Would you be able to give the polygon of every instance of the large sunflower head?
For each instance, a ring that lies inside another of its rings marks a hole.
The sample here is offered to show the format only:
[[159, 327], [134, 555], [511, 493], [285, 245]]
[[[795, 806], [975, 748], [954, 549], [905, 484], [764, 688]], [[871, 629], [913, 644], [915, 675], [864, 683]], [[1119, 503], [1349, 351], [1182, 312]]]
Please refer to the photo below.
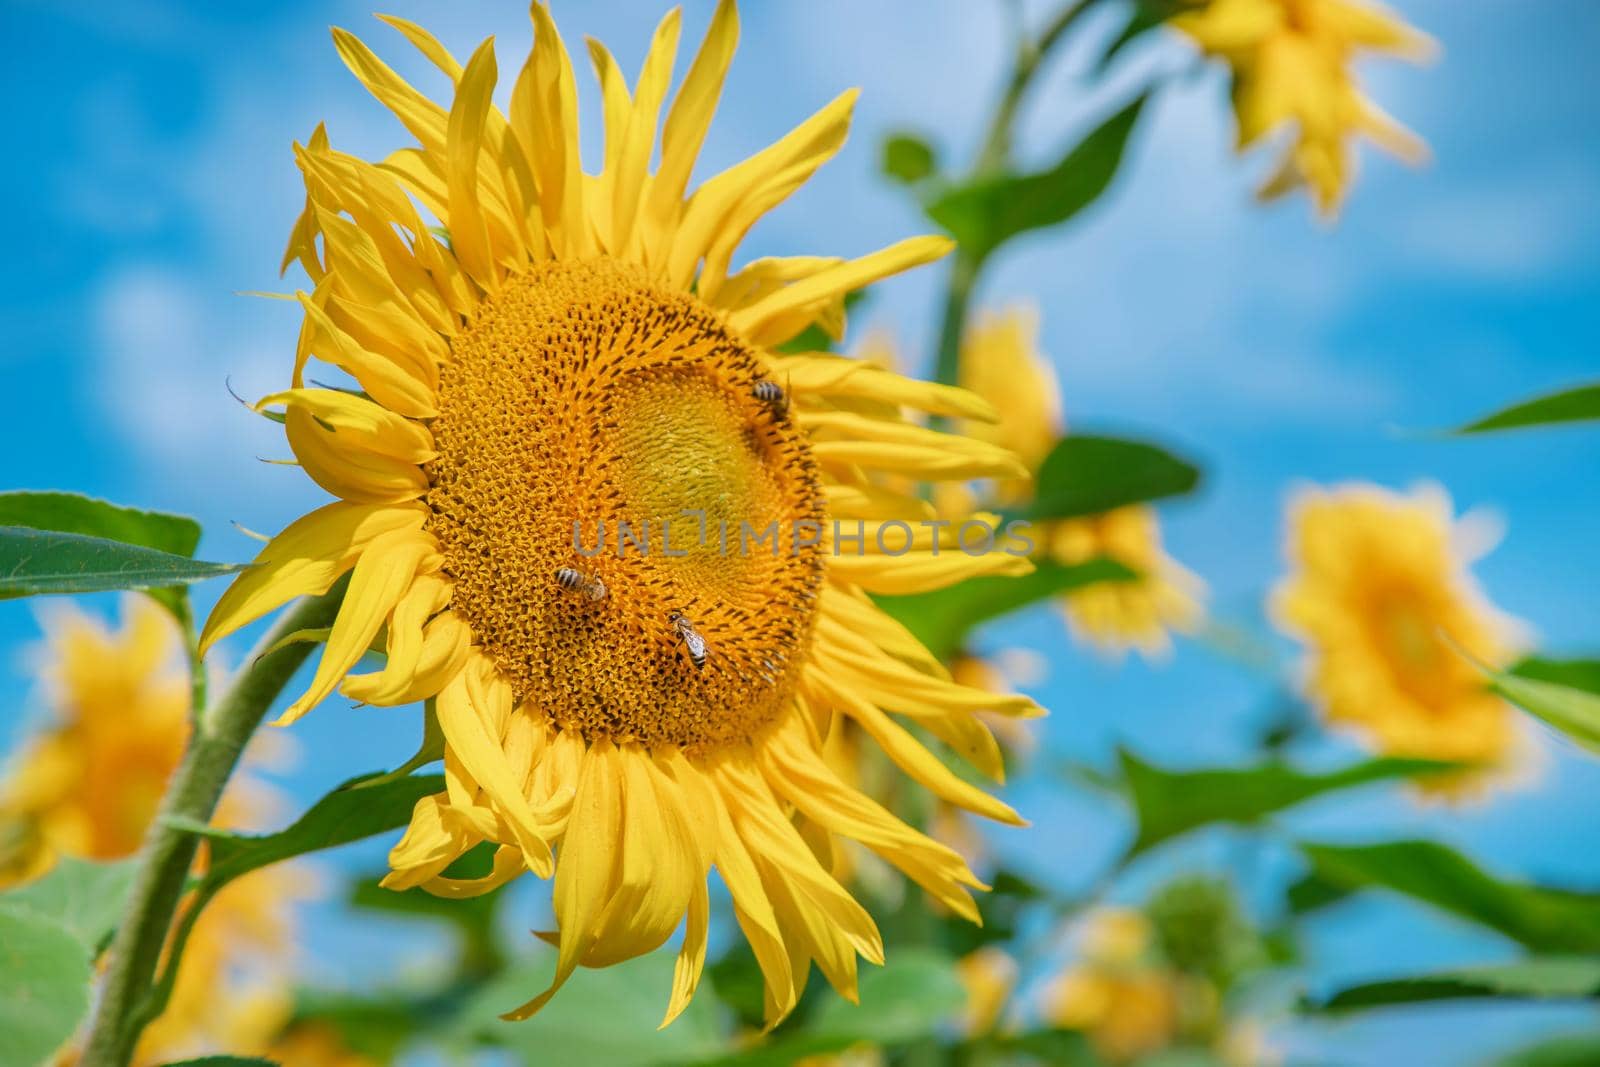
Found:
[[1335, 216], [1354, 172], [1354, 140], [1363, 135], [1410, 163], [1426, 159], [1427, 147], [1360, 92], [1352, 67], [1362, 53], [1370, 52], [1420, 60], [1433, 53], [1433, 41], [1381, 6], [1361, 0], [1202, 0], [1172, 20], [1206, 53], [1223, 59], [1232, 69], [1239, 149], [1246, 149], [1287, 126], [1292, 132], [1280, 165], [1260, 192], [1265, 199], [1307, 186], [1324, 217]]
[[1402, 495], [1370, 484], [1304, 491], [1290, 506], [1287, 547], [1291, 570], [1274, 591], [1271, 608], [1279, 625], [1305, 645], [1308, 654], [1306, 688], [1330, 722], [1355, 728], [1383, 753], [1489, 765], [1504, 764], [1516, 749], [1517, 720], [1511, 708], [1487, 690], [1477, 667], [1462, 652], [1493, 666], [1504, 666], [1510, 658], [1518, 627], [1487, 604], [1467, 570], [1472, 557], [1447, 495], [1433, 486]]
[[[485, 892], [527, 870], [553, 879], [559, 965], [551, 987], [510, 1016], [534, 1013], [579, 965], [601, 966], [657, 948], [688, 918], [667, 1017], [681, 1011], [697, 984], [708, 939], [707, 872], [716, 867], [766, 978], [769, 1023], [792, 1009], [814, 961], [839, 990], [853, 997], [857, 957], [883, 958], [875, 924], [820, 863], [810, 844], [840, 834], [870, 846], [959, 913], [976, 917], [968, 889], [980, 884], [959, 858], [840, 781], [819, 754], [827, 734], [848, 719], [936, 796], [997, 819], [1019, 822], [1012, 810], [957, 776], [916, 738], [921, 730], [997, 772], [994, 742], [975, 712], [1033, 713], [1031, 702], [964, 687], [868, 598], [1029, 569], [1025, 558], [961, 552], [920, 499], [885, 488], [887, 475], [922, 481], [1021, 476], [1025, 468], [999, 446], [923, 428], [901, 409], [992, 420], [991, 405], [961, 390], [918, 382], [848, 358], [773, 351], [814, 321], [837, 330], [844, 294], [946, 252], [946, 239], [919, 237], [852, 261], [812, 255], [730, 264], [747, 229], [841, 147], [855, 95], [847, 92], [774, 144], [689, 191], [689, 177], [734, 52], [737, 13], [723, 2], [669, 106], [679, 14], [665, 17], [631, 89], [602, 44], [588, 48], [604, 101], [605, 154], [596, 174], [579, 165], [575, 72], [546, 9], [533, 5], [534, 47], [511, 87], [509, 114], [493, 103], [497, 63], [487, 40], [463, 66], [420, 26], [388, 19], [450, 83], [449, 104], [434, 104], [347, 32], [334, 31], [340, 56], [417, 141], [376, 164], [334, 151], [322, 129], [296, 151], [308, 197], [287, 253], [312, 279], [290, 389], [272, 395], [300, 467], [338, 499], [280, 532], [221, 599], [202, 636], [205, 646], [296, 597], [350, 582], [309, 690], [285, 712], [290, 721], [333, 691], [380, 706], [432, 699], [446, 740], [445, 791], [419, 802], [386, 884], [457, 896]], [[499, 846], [491, 875], [467, 883], [441, 874], [458, 855], [486, 840]], [[310, 358], [347, 371], [357, 389], [307, 387]], [[388, 660], [376, 674], [347, 674], [380, 637]]]

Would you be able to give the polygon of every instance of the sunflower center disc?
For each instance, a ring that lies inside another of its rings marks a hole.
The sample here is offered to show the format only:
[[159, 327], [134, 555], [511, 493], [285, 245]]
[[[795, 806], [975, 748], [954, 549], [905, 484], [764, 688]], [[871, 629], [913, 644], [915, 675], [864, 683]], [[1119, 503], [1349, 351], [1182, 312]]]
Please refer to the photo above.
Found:
[[[823, 498], [807, 443], [781, 410], [754, 393], [765, 372], [752, 349], [728, 331], [717, 315], [689, 294], [656, 289], [638, 269], [601, 260], [544, 264], [506, 282], [452, 344], [452, 360], [442, 369], [438, 415], [431, 425], [440, 457], [429, 466], [428, 528], [439, 540], [455, 590], [451, 604], [517, 693], [560, 727], [614, 740], [701, 747], [746, 739], [776, 717], [791, 695], [821, 578], [822, 558], [807, 525], [823, 520]], [[704, 665], [697, 668], [671, 619], [680, 612], [707, 643]], [[606, 590], [598, 600], [557, 580], [561, 569], [574, 569]]]

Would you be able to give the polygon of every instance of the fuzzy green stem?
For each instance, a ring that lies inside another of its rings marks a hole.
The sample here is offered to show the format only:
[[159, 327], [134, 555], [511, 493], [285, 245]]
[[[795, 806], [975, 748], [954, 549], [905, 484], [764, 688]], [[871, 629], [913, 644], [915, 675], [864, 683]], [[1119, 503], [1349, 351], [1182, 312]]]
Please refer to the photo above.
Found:
[[144, 1009], [199, 844], [195, 834], [168, 826], [169, 819], [208, 822], [246, 744], [277, 697], [314, 646], [299, 642], [266, 653], [280, 638], [297, 630], [329, 625], [343, 598], [342, 582], [331, 593], [302, 601], [282, 616], [211, 708], [197, 719], [193, 735], [142, 847], [134, 884], [108, 953], [104, 985], [90, 1025], [83, 1061], [84, 1067], [127, 1067], [144, 1024]]
[[[1060, 42], [1079, 16], [1091, 6], [1090, 0], [1070, 0], [1034, 40], [1023, 35], [1018, 44], [1012, 74], [991, 120], [968, 180], [976, 180], [1002, 171], [1009, 165], [1012, 133], [1023, 100], [1043, 62]], [[978, 278], [985, 261], [959, 247], [953, 259], [941, 317], [935, 376], [943, 384], [956, 384], [959, 377], [959, 352]]]

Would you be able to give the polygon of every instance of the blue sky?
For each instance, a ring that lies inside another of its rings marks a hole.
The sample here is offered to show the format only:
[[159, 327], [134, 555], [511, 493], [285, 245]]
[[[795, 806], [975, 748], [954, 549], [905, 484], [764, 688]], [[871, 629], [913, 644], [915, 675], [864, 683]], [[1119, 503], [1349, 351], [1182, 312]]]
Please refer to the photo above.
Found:
[[[1136, 54], [1109, 93], [1086, 93], [1081, 54], [1063, 56], [1031, 97], [1019, 149], [1041, 161], [1154, 71], [1178, 72], [1140, 132], [1114, 194], [1066, 231], [1017, 242], [985, 281], [984, 303], [1036, 302], [1073, 426], [1149, 435], [1202, 459], [1209, 475], [1201, 495], [1166, 510], [1171, 551], [1210, 582], [1215, 615], [1251, 624], [1280, 566], [1280, 508], [1296, 481], [1442, 482], [1461, 506], [1497, 512], [1507, 536], [1478, 571], [1490, 595], [1558, 652], [1600, 651], [1600, 593], [1589, 560], [1600, 538], [1599, 437], [1578, 430], [1469, 441], [1428, 440], [1403, 432], [1455, 423], [1514, 398], [1595, 374], [1600, 343], [1600, 69], [1600, 7], [1587, 0], [1545, 0], [1537, 5], [1410, 0], [1396, 6], [1444, 45], [1432, 67], [1374, 64], [1365, 69], [1373, 96], [1432, 144], [1435, 162], [1417, 172], [1370, 153], [1340, 225], [1317, 225], [1302, 199], [1263, 209], [1248, 196], [1266, 161], [1233, 157], [1223, 79], [1168, 41]], [[364, 4], [56, 3], [10, 0], [0, 11], [10, 61], [0, 71], [12, 163], [0, 173], [9, 254], [0, 257], [1, 364], [14, 451], [5, 487], [63, 488], [199, 516], [209, 558], [245, 559], [253, 545], [228, 524], [272, 531], [323, 498], [297, 471], [256, 462], [287, 455], [279, 433], [229, 400], [224, 382], [251, 396], [284, 384], [297, 320], [286, 306], [237, 293], [282, 288], [276, 265], [302, 195], [288, 147], [325, 119], [336, 146], [376, 156], [402, 144], [403, 132], [341, 68], [326, 35], [330, 22], [355, 29], [425, 88], [440, 89]], [[745, 253], [861, 253], [927, 227], [904, 196], [875, 177], [876, 142], [891, 128], [929, 131], [946, 159], [964, 162], [994, 97], [1007, 47], [1005, 5], [967, 0], [898, 4], [811, 0], [745, 6], [743, 42], [700, 173], [708, 173], [771, 141], [847, 85], [864, 89], [852, 142], [813, 184], [758, 229]], [[1071, 646], [1053, 616], [1041, 611], [983, 634], [991, 649], [1030, 641], [1051, 663], [1036, 692], [1053, 711], [1046, 742], [1057, 753], [1103, 761], [1118, 742], [1172, 762], [1231, 759], [1271, 690], [1261, 679], [1191, 644], [1160, 668], [1105, 663]], [[1313, 809], [1303, 825], [1330, 838], [1425, 832], [1468, 846], [1506, 872], [1600, 886], [1600, 854], [1585, 816], [1600, 788], [1600, 773], [1547, 739], [1541, 782], [1489, 807], [1426, 811], [1388, 793]], [[1469, 1016], [1447, 1010], [1286, 1037], [1343, 1063], [1455, 1063], [1571, 1014], [1476, 1010]], [[1375, 902], [1324, 920], [1320, 974], [1329, 981], [1494, 956], [1499, 945], [1399, 906]], [[1030, 868], [1086, 883], [1126, 829], [1103, 805], [1033, 777], [1013, 787], [1037, 825], [1002, 845]], [[295, 728], [303, 759], [286, 784], [305, 800], [344, 777], [409, 755], [414, 716], [328, 706]], [[466, 1], [445, 6], [397, 2], [386, 9], [423, 21], [461, 56], [489, 33], [498, 35], [502, 71], [521, 59], [529, 34], [521, 4]], [[912, 358], [925, 364], [940, 267], [885, 285], [853, 328], [890, 328]], [[566, 40], [600, 36], [635, 70], [658, 11], [644, 3], [554, 1]], [[32, 606], [0, 604], [0, 649], [16, 650], [39, 633]], [[0, 677], [29, 694], [22, 654], [5, 651]], [[688, 3], [686, 40], [697, 39], [711, 5]], [[6, 714], [11, 727], [37, 709], [27, 695]], [[1213, 841], [1198, 859], [1221, 863]]]

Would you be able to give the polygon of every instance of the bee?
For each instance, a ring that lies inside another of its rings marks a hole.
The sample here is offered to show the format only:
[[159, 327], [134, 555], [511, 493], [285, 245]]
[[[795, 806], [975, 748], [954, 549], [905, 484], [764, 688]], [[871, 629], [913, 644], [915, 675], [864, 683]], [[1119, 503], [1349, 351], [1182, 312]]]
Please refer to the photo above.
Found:
[[598, 601], [606, 596], [606, 587], [599, 578], [590, 576], [574, 568], [564, 567], [558, 569], [555, 573], [556, 582], [564, 591], [585, 594], [591, 601]]
[[674, 611], [668, 615], [668, 620], [674, 631], [677, 638], [682, 641], [692, 661], [697, 669], [703, 669], [707, 655], [707, 645], [703, 637], [696, 629], [693, 623], [682, 612]]
[[752, 391], [755, 398], [770, 407], [777, 414], [786, 414], [789, 407], [789, 397], [785, 389], [770, 379], [763, 379], [756, 382]]

